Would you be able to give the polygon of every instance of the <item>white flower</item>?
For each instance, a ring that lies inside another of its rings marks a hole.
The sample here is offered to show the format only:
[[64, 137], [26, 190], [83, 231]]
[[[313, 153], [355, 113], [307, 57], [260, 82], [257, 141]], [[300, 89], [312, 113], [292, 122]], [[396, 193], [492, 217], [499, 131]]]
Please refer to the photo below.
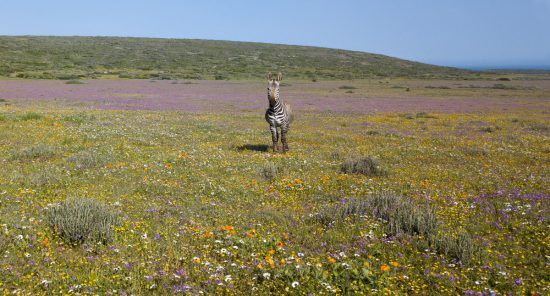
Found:
[[23, 235], [20, 234], [19, 236], [18, 234], [16, 238], [19, 240], [22, 240], [23, 239]]
[[227, 254], [228, 253], [227, 249], [223, 248], [219, 251], [223, 254]]
[[143, 233], [141, 236], [142, 239], [147, 239], [147, 233]]
[[41, 284], [45, 285], [49, 285], [47, 284], [51, 283], [51, 281], [45, 279], [43, 280], [42, 280]]
[[296, 254], [300, 257], [303, 257], [304, 255], [304, 253], [299, 252]]
[[266, 279], [269, 279], [271, 275], [269, 274], [271, 273], [266, 272], [262, 274], [264, 275], [262, 276]]
[[32, 256], [31, 255], [30, 253], [25, 253], [24, 256], [28, 258]]
[[232, 280], [232, 279], [231, 275], [226, 275], [225, 278], [225, 282], [228, 282]]
[[295, 288], [299, 286], [299, 282], [295, 281], [294, 282], [293, 281], [291, 285], [293, 289], [294, 288]]

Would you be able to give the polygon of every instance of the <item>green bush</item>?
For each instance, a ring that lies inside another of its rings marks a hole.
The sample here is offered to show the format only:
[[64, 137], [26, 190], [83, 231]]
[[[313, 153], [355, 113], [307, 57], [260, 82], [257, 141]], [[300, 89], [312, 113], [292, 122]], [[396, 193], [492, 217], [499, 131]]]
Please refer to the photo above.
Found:
[[48, 209], [46, 219], [48, 224], [59, 237], [69, 244], [80, 244], [86, 242], [98, 242], [106, 244], [112, 241], [114, 237], [114, 227], [119, 223], [117, 215], [112, 212], [104, 205], [93, 199], [81, 198], [70, 199]]
[[376, 158], [372, 156], [362, 157], [352, 156], [347, 159], [343, 162], [341, 166], [341, 170], [343, 173], [362, 174], [370, 176], [377, 176], [386, 175], [387, 171], [381, 167], [380, 162]]

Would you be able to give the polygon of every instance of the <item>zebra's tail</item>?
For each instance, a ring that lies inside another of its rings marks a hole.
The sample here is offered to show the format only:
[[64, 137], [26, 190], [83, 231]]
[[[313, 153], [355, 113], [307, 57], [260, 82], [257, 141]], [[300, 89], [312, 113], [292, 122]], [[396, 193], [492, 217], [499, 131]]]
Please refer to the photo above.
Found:
[[286, 111], [289, 117], [289, 123], [293, 121], [294, 119], [294, 115], [290, 106], [290, 105], [285, 103], [285, 105]]

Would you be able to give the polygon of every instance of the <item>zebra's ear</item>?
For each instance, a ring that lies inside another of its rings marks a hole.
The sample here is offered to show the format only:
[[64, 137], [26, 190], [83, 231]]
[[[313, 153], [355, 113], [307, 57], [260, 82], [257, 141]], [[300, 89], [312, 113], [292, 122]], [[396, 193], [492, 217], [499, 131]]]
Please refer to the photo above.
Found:
[[282, 81], [282, 74], [280, 71], [277, 76], [277, 81]]
[[272, 80], [272, 75], [270, 71], [267, 75], [267, 80], [270, 81]]

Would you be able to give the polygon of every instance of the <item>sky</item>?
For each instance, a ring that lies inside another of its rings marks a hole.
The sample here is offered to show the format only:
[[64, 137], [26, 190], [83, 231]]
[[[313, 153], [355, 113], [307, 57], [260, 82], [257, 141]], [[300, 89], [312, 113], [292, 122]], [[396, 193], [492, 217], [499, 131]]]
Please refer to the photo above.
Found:
[[263, 1], [254, 0], [148, 1], [109, 0], [77, 1], [56, 0], [44, 1], [30, 0], [8, 1], [0, 1], [0, 35], [47, 35], [118, 36], [208, 39], [264, 42], [272, 43], [321, 46], [377, 53], [432, 64], [472, 68], [550, 68], [550, 0], [348, 0], [337, 1], [319, 0], [285, 0]]

